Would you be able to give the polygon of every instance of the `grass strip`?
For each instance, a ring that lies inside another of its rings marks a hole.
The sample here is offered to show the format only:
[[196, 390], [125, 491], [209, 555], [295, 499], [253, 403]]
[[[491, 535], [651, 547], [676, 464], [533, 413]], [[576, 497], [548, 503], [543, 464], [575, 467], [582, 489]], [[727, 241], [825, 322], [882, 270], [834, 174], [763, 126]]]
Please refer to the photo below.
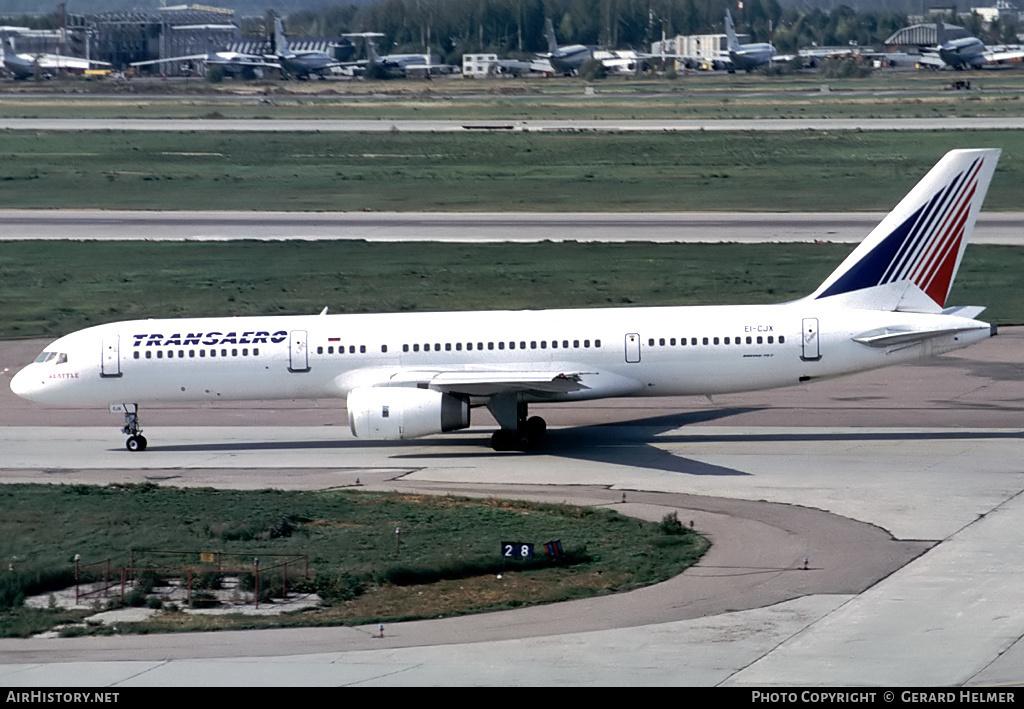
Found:
[[950, 73], [880, 72], [864, 78], [828, 79], [814, 73], [781, 76], [708, 74], [687, 75], [676, 80], [627, 77], [588, 83], [580, 79], [436, 81], [225, 82], [217, 86], [201, 81], [130, 81], [112, 95], [109, 83], [59, 80], [37, 84], [22, 82], [0, 95], [0, 118], [157, 118], [348, 119], [358, 118], [495, 120], [677, 118], [806, 118], [1019, 116], [1024, 72], [1004, 70], [971, 77], [972, 91], [952, 91]]
[[53, 132], [1, 131], [0, 136], [0, 208], [364, 211], [888, 211], [948, 149], [968, 147], [1000, 147], [1005, 150], [985, 203], [992, 211], [1020, 209], [1019, 186], [1024, 179], [1024, 131], [875, 132], [841, 131], [698, 133], [343, 133]]
[[[308, 555], [310, 570], [303, 580], [294, 565], [289, 573], [290, 587], [321, 594], [329, 605], [324, 609], [264, 621], [236, 616], [197, 618], [173, 610], [133, 629], [140, 631], [233, 628], [281, 625], [364, 623], [495, 610], [628, 590], [672, 577], [696, 561], [709, 544], [688, 529], [630, 519], [608, 510], [512, 501], [340, 490], [307, 492], [182, 489], [146, 483], [135, 485], [8, 485], [0, 487], [0, 556], [13, 565], [0, 578], [0, 636], [23, 636], [68, 619], [68, 611], [19, 608], [22, 597], [65, 588], [73, 577], [73, 558], [79, 553], [83, 566], [112, 558], [112, 566], [127, 565], [132, 548], [136, 566], [188, 566], [214, 584], [214, 564], [202, 562], [198, 552], [219, 552], [249, 561], [259, 555], [268, 566], [273, 554]], [[535, 558], [544, 556], [543, 543], [560, 539], [566, 557], [559, 563], [505, 561], [500, 548], [504, 540], [535, 544]], [[261, 580], [261, 586], [281, 585], [280, 571]], [[186, 555], [167, 556], [141, 549], [191, 551]], [[395, 528], [402, 528], [400, 549], [395, 540]], [[164, 580], [181, 574], [160, 572]]]

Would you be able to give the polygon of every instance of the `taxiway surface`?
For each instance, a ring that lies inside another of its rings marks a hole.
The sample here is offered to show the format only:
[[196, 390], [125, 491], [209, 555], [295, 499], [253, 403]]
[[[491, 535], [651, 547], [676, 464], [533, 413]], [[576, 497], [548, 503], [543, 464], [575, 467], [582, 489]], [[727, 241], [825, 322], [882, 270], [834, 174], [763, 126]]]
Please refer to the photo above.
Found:
[[[552, 429], [548, 447], [538, 455], [498, 454], [486, 447], [486, 427], [399, 445], [352, 440], [338, 401], [187, 408], [163, 407], [142, 411], [151, 448], [140, 456], [123, 451], [118, 418], [100, 410], [52, 410], [15, 399], [6, 378], [41, 349], [43, 342], [0, 343], [0, 480], [11, 481], [98, 482], [147, 479], [166, 484], [318, 488], [360, 484], [366, 488], [506, 495], [615, 506], [628, 514], [657, 519], [673, 508], [716, 543], [700, 565], [672, 581], [640, 592], [506, 613], [389, 626], [384, 638], [374, 638], [376, 627], [289, 630], [176, 636], [0, 641], [0, 686], [291, 685], [873, 685], [922, 686], [1019, 682], [1024, 632], [1024, 507], [1022, 331], [1013, 329], [970, 349], [929, 361], [786, 390], [716, 397], [714, 404], [694, 399], [615, 400], [587, 405], [542, 407]], [[807, 556], [811, 570], [798, 569]]]
[[805, 131], [810, 130], [865, 131], [980, 130], [1019, 130], [1024, 128], [1024, 117], [1005, 117], [869, 118], [745, 119], [687, 119], [489, 120], [307, 119], [111, 119], [47, 118], [0, 118], [0, 130], [150, 131], [283, 132], [461, 132], [487, 130], [492, 131], [537, 131], [552, 132], [603, 131], [657, 132], [676, 131]]
[[[0, 240], [102, 240], [221, 241], [245, 239], [264, 240], [359, 240], [389, 242], [416, 241], [462, 242], [466, 243], [566, 241], [593, 242], [650, 241], [664, 243], [753, 243], [825, 241], [859, 243], [885, 216], [879, 213], [486, 213], [360, 213], [246, 212], [216, 211], [0, 210]], [[1024, 212], [981, 213], [972, 236], [972, 243], [1024, 245]]]

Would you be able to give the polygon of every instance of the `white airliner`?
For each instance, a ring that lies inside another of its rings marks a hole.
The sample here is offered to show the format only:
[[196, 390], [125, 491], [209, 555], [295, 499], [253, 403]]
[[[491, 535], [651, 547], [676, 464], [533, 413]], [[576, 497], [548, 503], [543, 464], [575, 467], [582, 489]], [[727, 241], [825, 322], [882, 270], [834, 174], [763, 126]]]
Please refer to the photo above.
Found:
[[469, 427], [471, 408], [486, 405], [501, 426], [490, 441], [496, 450], [533, 448], [545, 431], [544, 420], [526, 413], [530, 403], [594, 400], [607, 397], [705, 395], [782, 387], [909, 361], [966, 347], [995, 334], [995, 327], [974, 319], [984, 307], [946, 307], [946, 300], [1000, 153], [999, 149], [950, 151], [811, 295], [792, 302], [770, 305], [333, 315], [198, 318], [133, 320], [91, 327], [59, 338], [11, 380], [11, 389], [22, 398], [49, 404], [109, 406], [124, 413], [128, 450], [145, 450], [137, 408], [151, 403], [346, 397], [350, 426], [356, 437], [382, 440], [411, 438]]
[[935, 50], [944, 65], [957, 70], [982, 68], [1021, 62], [1024, 58], [1024, 50], [1019, 46], [994, 48], [990, 49], [977, 37], [969, 36], [947, 41], [945, 27], [940, 18], [936, 20], [937, 46]]
[[727, 39], [727, 50], [731, 65], [730, 72], [739, 69], [750, 72], [762, 65], [772, 62], [776, 55], [775, 47], [769, 43], [739, 44], [733, 19], [730, 10], [726, 8], [725, 24]]

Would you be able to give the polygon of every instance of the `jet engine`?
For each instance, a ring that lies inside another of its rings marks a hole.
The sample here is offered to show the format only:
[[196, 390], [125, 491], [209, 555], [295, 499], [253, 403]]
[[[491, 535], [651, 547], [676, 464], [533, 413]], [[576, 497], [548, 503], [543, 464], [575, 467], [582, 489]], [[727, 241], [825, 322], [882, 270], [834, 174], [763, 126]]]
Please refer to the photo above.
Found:
[[432, 390], [406, 387], [362, 387], [351, 390], [347, 398], [347, 406], [351, 431], [356, 437], [377, 440], [395, 440], [413, 438], [437, 433], [465, 428], [470, 425], [470, 411], [468, 399]]

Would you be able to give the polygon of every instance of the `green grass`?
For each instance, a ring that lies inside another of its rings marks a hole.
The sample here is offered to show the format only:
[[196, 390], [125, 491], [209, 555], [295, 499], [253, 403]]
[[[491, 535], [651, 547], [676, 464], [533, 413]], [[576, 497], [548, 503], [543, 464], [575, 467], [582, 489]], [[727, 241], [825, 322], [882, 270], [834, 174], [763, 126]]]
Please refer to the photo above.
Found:
[[[345, 242], [233, 242], [229, 243], [123, 242], [6, 242], [0, 252], [0, 338], [54, 336], [95, 324], [134, 318], [316, 313], [326, 306], [336, 313], [652, 305], [692, 305], [784, 302], [809, 294], [854, 247], [843, 244], [614, 244], [566, 243], [510, 244], [381, 243]], [[1024, 252], [1014, 247], [974, 245], [967, 250], [950, 303], [988, 305], [985, 317], [999, 324], [1024, 323]]]
[[[82, 566], [126, 566], [132, 557], [137, 567], [187, 566], [197, 571], [216, 567], [201, 563], [198, 552], [223, 552], [226, 566], [248, 568], [253, 556], [260, 556], [266, 568], [275, 554], [308, 555], [310, 570], [305, 582], [299, 578], [300, 563], [289, 572], [290, 584], [327, 594], [332, 607], [296, 617], [257, 622], [268, 624], [359, 623], [475, 612], [626, 590], [670, 578], [697, 560], [708, 544], [695, 534], [667, 535], [657, 524], [628, 519], [611, 511], [576, 507], [448, 497], [338, 491], [303, 492], [182, 489], [145, 484], [105, 486], [9, 485], [0, 487], [0, 558], [12, 560], [16, 569], [0, 578], [0, 605], [9, 606], [19, 593], [45, 593], [59, 588], [72, 573], [74, 555], [80, 554]], [[504, 541], [533, 542], [536, 555], [543, 556], [543, 543], [559, 539], [570, 561], [562, 564], [539, 563], [530, 568], [501, 560], [500, 545]], [[66, 612], [12, 609], [0, 613], [0, 635], [19, 635], [38, 631], [52, 612], [52, 621], [66, 619]], [[169, 614], [145, 628], [251, 627], [252, 619], [189, 620], [181, 614]], [[171, 557], [151, 550], [194, 551]], [[402, 526], [401, 549], [395, 543], [395, 526]]]
[[493, 120], [674, 118], [743, 118], [999, 116], [1020, 116], [1024, 71], [1003, 71], [972, 75], [973, 92], [948, 91], [954, 72], [882, 72], [860, 79], [826, 79], [812, 72], [788, 76], [692, 74], [674, 80], [625, 77], [595, 82], [595, 94], [584, 96], [585, 82], [579, 79], [353, 82], [228, 82], [215, 86], [199, 81], [133, 81], [111, 96], [109, 83], [68, 80], [42, 84], [20, 83], [0, 96], [0, 117], [160, 118], [352, 119], [361, 118]]
[[1024, 131], [936, 132], [662, 133], [364, 134], [342, 133], [287, 134], [4, 131], [0, 133], [0, 208], [28, 208], [459, 211], [887, 211], [947, 150], [959, 147], [1002, 147], [1004, 152], [986, 202], [988, 210], [1019, 209], [1024, 169]]

